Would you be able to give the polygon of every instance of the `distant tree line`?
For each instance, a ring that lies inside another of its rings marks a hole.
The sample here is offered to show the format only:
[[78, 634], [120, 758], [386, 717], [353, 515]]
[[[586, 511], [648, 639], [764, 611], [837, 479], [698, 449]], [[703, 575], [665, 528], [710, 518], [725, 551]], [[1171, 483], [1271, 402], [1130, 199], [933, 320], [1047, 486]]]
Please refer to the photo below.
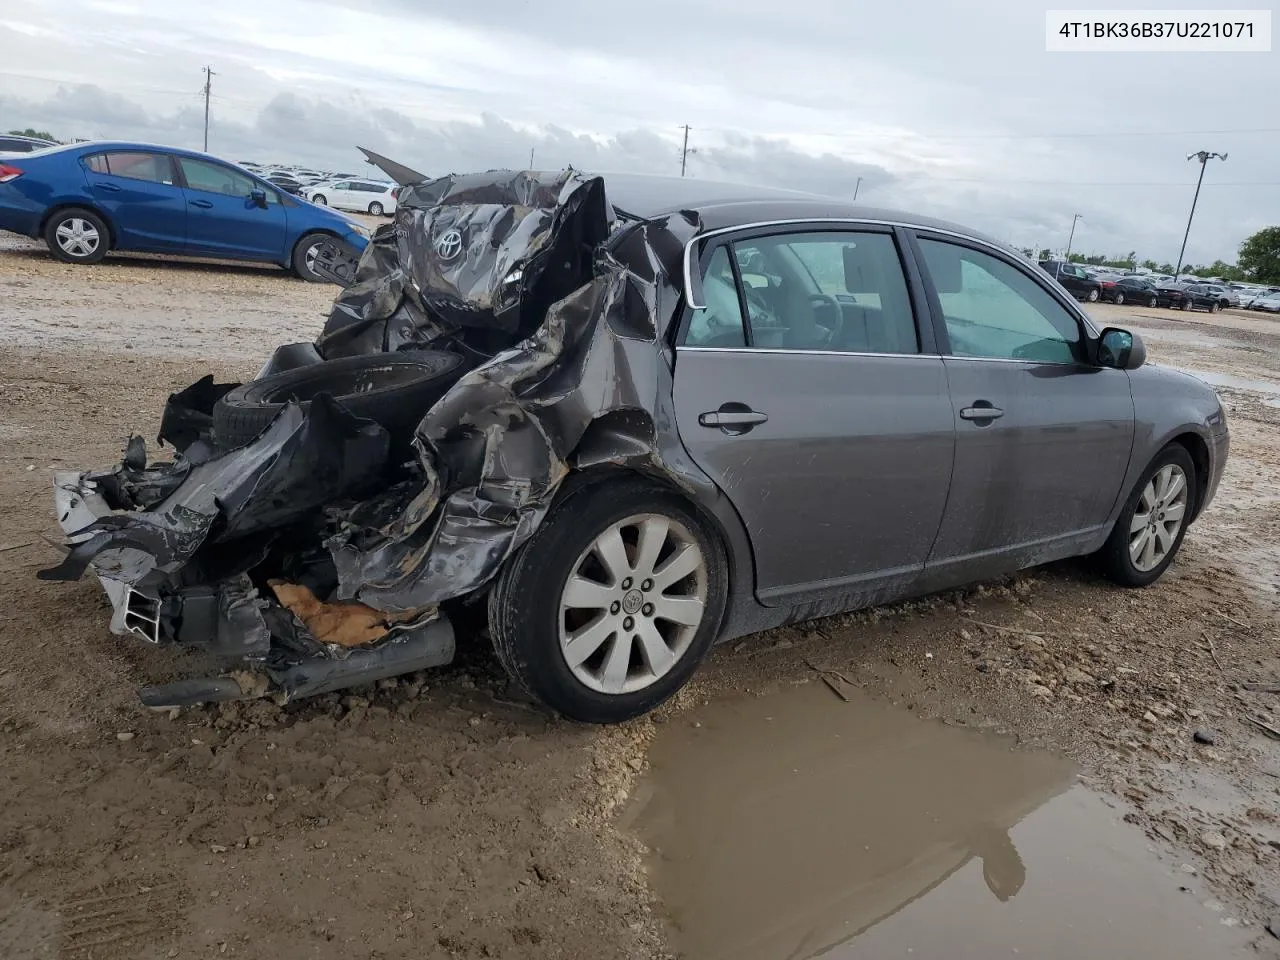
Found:
[[41, 131], [30, 128], [24, 129], [15, 129], [7, 131], [9, 135], [23, 136], [52, 141], [61, 142], [48, 131]]
[[[1280, 286], [1280, 226], [1272, 226], [1259, 231], [1244, 241], [1239, 248], [1238, 264], [1229, 264], [1219, 259], [1208, 265], [1183, 264], [1180, 273], [1206, 277], [1217, 277], [1230, 281], [1253, 282]], [[1136, 250], [1124, 255], [1086, 254], [1072, 253], [1069, 257], [1070, 262], [1093, 266], [1104, 266], [1132, 270], [1141, 267], [1156, 273], [1173, 274], [1176, 266], [1170, 262], [1158, 263], [1152, 259], [1137, 260]], [[1025, 247], [1022, 252], [1032, 259], [1045, 260], [1052, 258], [1052, 253], [1047, 247], [1037, 251]]]

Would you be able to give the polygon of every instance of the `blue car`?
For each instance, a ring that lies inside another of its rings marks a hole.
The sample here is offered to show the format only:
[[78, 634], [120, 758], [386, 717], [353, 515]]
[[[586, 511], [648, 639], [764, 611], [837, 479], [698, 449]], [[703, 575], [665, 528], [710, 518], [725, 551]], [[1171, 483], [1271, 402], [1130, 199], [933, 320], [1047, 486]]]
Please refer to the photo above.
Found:
[[148, 252], [197, 257], [276, 263], [309, 281], [323, 280], [312, 268], [320, 245], [333, 237], [343, 241], [357, 254], [365, 248], [370, 231], [340, 214], [294, 197], [245, 170], [203, 153], [137, 143], [100, 141], [52, 147], [16, 157], [0, 157], [0, 229], [44, 240], [55, 258], [70, 263], [97, 263], [111, 250]]

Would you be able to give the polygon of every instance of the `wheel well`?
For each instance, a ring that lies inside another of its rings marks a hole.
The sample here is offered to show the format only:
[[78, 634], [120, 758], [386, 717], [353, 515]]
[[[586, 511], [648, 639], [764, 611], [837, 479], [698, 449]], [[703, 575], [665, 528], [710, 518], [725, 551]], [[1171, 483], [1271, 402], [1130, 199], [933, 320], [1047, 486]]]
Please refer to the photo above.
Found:
[[327, 229], [315, 229], [307, 231], [300, 236], [291, 249], [290, 254], [290, 262], [292, 262], [303, 242], [309, 238], [317, 236], [329, 237], [338, 240], [342, 239], [334, 232]]
[[118, 239], [115, 225], [109, 216], [101, 209], [88, 202], [64, 202], [50, 208], [44, 215], [39, 224], [39, 231], [41, 238], [54, 215], [62, 211], [70, 209], [83, 209], [91, 212], [102, 220], [107, 227], [109, 246], [115, 247]]
[[1196, 477], [1195, 504], [1192, 515], [1192, 521], [1198, 516], [1204, 501], [1209, 481], [1210, 466], [1208, 445], [1201, 437], [1193, 433], [1184, 433], [1174, 438], [1172, 442], [1181, 446], [1186, 449], [1192, 460], [1195, 469]]

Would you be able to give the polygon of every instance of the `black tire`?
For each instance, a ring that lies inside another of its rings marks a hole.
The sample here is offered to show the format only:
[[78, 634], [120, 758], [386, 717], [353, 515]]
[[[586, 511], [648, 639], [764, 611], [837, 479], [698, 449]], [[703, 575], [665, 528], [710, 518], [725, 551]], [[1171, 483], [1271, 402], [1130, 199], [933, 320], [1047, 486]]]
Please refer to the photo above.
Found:
[[1125, 302], [1124, 300], [1124, 296], [1122, 292], [1117, 292], [1114, 296], [1114, 302], [1116, 306], [1121, 305]]
[[353, 414], [380, 423], [391, 435], [394, 449], [402, 452], [424, 414], [463, 374], [462, 357], [438, 350], [350, 357], [308, 365], [246, 383], [227, 392], [213, 407], [213, 435], [215, 448], [228, 451], [245, 445], [261, 434], [291, 398], [308, 407], [311, 398], [320, 393], [329, 393]]
[[384, 208], [382, 203], [374, 201], [370, 205], [368, 211], [370, 215], [380, 217], [384, 215]]
[[[1195, 509], [1198, 486], [1194, 462], [1185, 447], [1175, 443], [1167, 446], [1157, 455], [1136, 483], [1127, 500], [1106, 543], [1096, 556], [1104, 575], [1116, 583], [1128, 587], [1145, 587], [1159, 579], [1177, 555]], [[1183, 522], [1170, 549], [1162, 561], [1150, 571], [1141, 571], [1133, 564], [1129, 550], [1130, 526], [1144, 489], [1153, 476], [1167, 464], [1176, 464], [1182, 469], [1186, 477], [1188, 492]]]
[[327, 206], [327, 199], [324, 194], [318, 193], [312, 196], [311, 201], [316, 204], [324, 206]]
[[1148, 300], [1147, 304], [1149, 308], [1156, 308], [1158, 305], [1158, 301], [1156, 297], [1152, 296]]
[[1183, 301], [1181, 309], [1185, 311], [1189, 312], [1193, 310], [1193, 302], [1189, 299]]
[[[712, 529], [681, 497], [636, 476], [588, 483], [573, 489], [557, 502], [530, 540], [505, 564], [490, 592], [488, 606], [490, 628], [497, 658], [518, 688], [569, 719], [593, 723], [621, 722], [643, 714], [671, 697], [687, 682], [718, 635], [728, 595], [727, 563], [722, 542]], [[636, 514], [661, 514], [679, 522], [695, 537], [706, 561], [707, 593], [704, 613], [687, 648], [670, 670], [643, 688], [628, 693], [610, 694], [595, 691], [574, 676], [560, 649], [560, 601], [565, 583], [582, 553], [609, 526]]]
[[1098, 301], [1100, 297], [1099, 291], [1095, 288], [1090, 290], [1087, 296], [1087, 302], [1093, 303]]
[[312, 249], [322, 243], [333, 239], [331, 235], [319, 232], [313, 232], [303, 236], [295, 246], [291, 259], [294, 272], [302, 279], [309, 282], [328, 282], [308, 266], [309, 253]]
[[[53, 257], [65, 263], [88, 264], [98, 263], [104, 258], [110, 247], [110, 232], [104, 220], [90, 209], [73, 207], [60, 210], [53, 214], [45, 225], [43, 237]], [[66, 250], [58, 241], [57, 232], [64, 224], [69, 225], [78, 220], [91, 227], [97, 233], [97, 243], [89, 253], [77, 254]]]
[[1221, 312], [1222, 306], [1219, 302], [1215, 302], [1211, 305], [1210, 312], [1215, 314]]

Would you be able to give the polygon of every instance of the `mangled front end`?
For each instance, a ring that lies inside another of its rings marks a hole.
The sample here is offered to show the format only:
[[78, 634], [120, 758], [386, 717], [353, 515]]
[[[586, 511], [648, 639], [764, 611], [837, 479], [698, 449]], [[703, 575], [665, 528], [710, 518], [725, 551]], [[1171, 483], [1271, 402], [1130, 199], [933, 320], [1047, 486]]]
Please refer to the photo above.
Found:
[[[685, 216], [621, 224], [606, 214], [602, 181], [570, 171], [554, 176], [503, 172], [417, 184], [403, 191], [394, 223], [378, 230], [310, 353], [318, 364], [356, 356], [431, 349], [461, 356], [460, 379], [417, 417], [408, 437], [391, 436], [387, 425], [353, 414], [336, 391], [285, 404], [255, 440], [229, 450], [218, 440], [214, 408], [234, 386], [205, 378], [169, 399], [159, 436], [178, 451], [171, 461], [150, 464], [140, 437], [131, 440], [122, 463], [109, 471], [58, 474], [54, 499], [70, 550], [62, 563], [39, 576], [72, 581], [92, 569], [114, 605], [111, 629], [156, 643], [182, 643], [255, 670], [143, 690], [144, 703], [165, 705], [262, 695], [268, 688], [286, 700], [446, 663], [455, 653], [448, 604], [474, 600], [541, 522], [593, 422], [609, 414], [659, 411], [669, 395], [670, 357], [663, 335], [679, 301], [672, 280], [683, 244], [697, 227]], [[585, 455], [615, 459], [681, 479], [675, 439], [651, 428], [648, 437]]]

